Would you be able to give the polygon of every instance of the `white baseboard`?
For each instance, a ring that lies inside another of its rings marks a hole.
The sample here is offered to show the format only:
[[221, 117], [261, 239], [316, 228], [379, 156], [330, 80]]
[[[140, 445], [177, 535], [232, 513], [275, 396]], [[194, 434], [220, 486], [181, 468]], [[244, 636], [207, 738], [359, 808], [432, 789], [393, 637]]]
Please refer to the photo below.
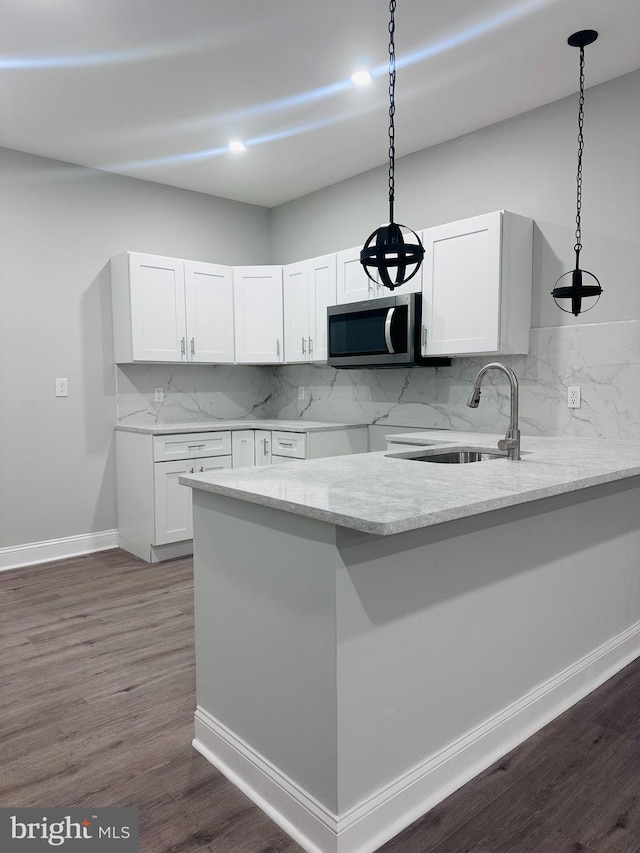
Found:
[[419, 763], [361, 802], [339, 815], [333, 814], [269, 761], [200, 706], [196, 711], [194, 747], [214, 765], [309, 853], [372, 853], [418, 818], [592, 691], [640, 655], [640, 625], [639, 621], [461, 737]]
[[114, 548], [118, 547], [118, 530], [108, 530], [96, 533], [86, 534], [25, 544], [0, 549], [0, 571], [7, 570]]

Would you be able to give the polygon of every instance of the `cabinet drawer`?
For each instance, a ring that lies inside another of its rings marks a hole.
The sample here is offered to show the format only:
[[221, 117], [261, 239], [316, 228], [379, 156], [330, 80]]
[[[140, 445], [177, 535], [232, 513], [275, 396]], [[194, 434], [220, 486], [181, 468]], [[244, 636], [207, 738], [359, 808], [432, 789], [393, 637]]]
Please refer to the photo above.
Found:
[[231, 431], [221, 431], [219, 432], [186, 433], [157, 436], [153, 436], [154, 461], [165, 461], [223, 455], [231, 455]]
[[280, 431], [272, 431], [272, 454], [280, 456], [302, 459], [306, 459], [306, 433], [300, 433]]

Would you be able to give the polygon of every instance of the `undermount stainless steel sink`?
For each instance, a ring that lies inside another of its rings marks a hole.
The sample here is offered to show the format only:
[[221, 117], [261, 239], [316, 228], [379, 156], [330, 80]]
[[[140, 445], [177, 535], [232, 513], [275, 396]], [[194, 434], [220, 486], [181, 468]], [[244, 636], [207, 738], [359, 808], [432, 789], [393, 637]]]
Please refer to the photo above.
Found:
[[491, 449], [467, 447], [432, 449], [421, 452], [406, 452], [399, 454], [393, 454], [393, 458], [400, 458], [415, 461], [445, 464], [461, 464], [507, 458], [507, 454], [498, 452]]
[[506, 454], [473, 450], [458, 450], [439, 453], [426, 454], [410, 457], [417, 461], [450, 464], [459, 464], [491, 460], [494, 459], [506, 458]]

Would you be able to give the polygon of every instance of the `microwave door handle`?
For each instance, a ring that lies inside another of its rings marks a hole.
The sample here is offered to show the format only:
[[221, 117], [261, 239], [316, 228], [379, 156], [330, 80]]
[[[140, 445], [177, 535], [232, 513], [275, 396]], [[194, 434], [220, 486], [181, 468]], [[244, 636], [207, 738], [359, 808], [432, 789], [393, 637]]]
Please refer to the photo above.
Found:
[[390, 354], [394, 354], [395, 352], [393, 345], [391, 334], [391, 325], [393, 317], [396, 307], [393, 307], [388, 310], [385, 322], [385, 327], [384, 331], [385, 335], [385, 340], [388, 351]]

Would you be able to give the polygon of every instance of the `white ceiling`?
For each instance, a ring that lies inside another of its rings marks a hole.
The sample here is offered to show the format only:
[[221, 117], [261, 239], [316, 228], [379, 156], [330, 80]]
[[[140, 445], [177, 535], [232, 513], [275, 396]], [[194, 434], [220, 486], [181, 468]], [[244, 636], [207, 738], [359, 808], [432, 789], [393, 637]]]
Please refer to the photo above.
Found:
[[[388, 81], [388, 0], [0, 0], [0, 145], [149, 180], [270, 207], [387, 162]], [[565, 43], [572, 31], [588, 28], [599, 30], [600, 38], [586, 49], [587, 87], [640, 68], [640, 1], [632, 0], [397, 0], [396, 152], [399, 157], [577, 92], [579, 52]], [[357, 89], [347, 81], [358, 65], [379, 69], [369, 87]], [[224, 149], [232, 137], [252, 143], [241, 155], [232, 155]]]

